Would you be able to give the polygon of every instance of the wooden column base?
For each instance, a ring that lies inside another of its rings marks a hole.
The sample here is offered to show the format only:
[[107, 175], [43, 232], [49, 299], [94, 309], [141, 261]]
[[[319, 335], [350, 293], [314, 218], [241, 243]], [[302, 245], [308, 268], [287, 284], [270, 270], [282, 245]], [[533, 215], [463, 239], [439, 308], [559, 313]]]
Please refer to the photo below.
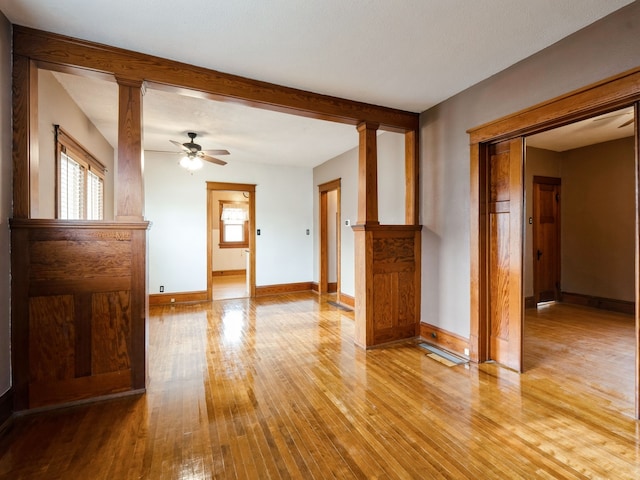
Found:
[[420, 270], [421, 248], [421, 226], [403, 225], [354, 225], [356, 260], [356, 273], [355, 344], [365, 348], [414, 337], [419, 334], [420, 320]]

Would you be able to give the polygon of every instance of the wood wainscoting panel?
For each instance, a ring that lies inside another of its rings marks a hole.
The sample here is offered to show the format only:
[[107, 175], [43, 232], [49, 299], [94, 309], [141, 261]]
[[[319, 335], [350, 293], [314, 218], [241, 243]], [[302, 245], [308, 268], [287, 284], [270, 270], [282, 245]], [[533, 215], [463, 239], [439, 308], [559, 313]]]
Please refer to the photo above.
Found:
[[17, 411], [97, 397], [144, 388], [146, 376], [146, 306], [145, 259], [147, 222], [134, 223], [12, 219], [12, 245], [19, 246], [12, 257], [12, 330], [14, 351], [24, 350], [26, 354], [17, 353], [13, 356], [15, 407]]
[[358, 225], [353, 227], [359, 247], [365, 256], [363, 264], [366, 271], [358, 273], [362, 284], [355, 287], [363, 289], [366, 293], [367, 300], [356, 305], [356, 321], [361, 323], [357, 328], [356, 343], [366, 348], [415, 337], [419, 334], [419, 318], [421, 234], [421, 226], [398, 225], [370, 226]]

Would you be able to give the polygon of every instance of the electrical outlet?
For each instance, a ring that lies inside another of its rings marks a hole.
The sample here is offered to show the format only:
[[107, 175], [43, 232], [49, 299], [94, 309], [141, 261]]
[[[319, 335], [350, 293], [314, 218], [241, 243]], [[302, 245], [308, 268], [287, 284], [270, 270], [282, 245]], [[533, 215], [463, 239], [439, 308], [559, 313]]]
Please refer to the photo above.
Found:
[[470, 353], [469, 348], [464, 348], [464, 354], [465, 356], [469, 356]]
[[164, 286], [160, 286], [159, 288], [159, 292], [162, 293], [164, 292]]
[[260, 236], [258, 235], [261, 235], [261, 230], [259, 229], [257, 229], [256, 234], [256, 235]]
[[310, 230], [308, 229], [306, 229], [306, 235], [309, 235], [310, 234]]

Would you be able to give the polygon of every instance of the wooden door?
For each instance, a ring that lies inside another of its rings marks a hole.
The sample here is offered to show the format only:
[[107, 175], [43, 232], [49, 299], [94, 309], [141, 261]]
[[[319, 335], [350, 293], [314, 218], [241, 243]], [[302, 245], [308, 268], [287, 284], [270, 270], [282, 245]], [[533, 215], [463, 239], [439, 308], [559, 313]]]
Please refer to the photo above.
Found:
[[560, 286], [560, 193], [561, 183], [559, 178], [535, 176], [533, 180], [533, 257], [534, 295], [536, 304], [542, 302], [559, 300]]
[[523, 206], [523, 138], [518, 138], [491, 145], [488, 152], [488, 222], [487, 226], [488, 238], [488, 302], [489, 358], [517, 371], [522, 371], [522, 334], [523, 312], [522, 289], [522, 254], [523, 235], [522, 228]]

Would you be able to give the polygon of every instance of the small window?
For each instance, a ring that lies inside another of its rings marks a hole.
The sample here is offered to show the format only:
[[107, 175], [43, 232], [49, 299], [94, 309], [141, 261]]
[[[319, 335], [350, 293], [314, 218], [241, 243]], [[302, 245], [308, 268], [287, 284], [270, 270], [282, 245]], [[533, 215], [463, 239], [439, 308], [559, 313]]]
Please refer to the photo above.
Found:
[[248, 248], [248, 207], [246, 202], [241, 202], [219, 201], [220, 215], [220, 248]]
[[61, 219], [84, 220], [102, 220], [104, 213], [104, 177], [106, 170], [103, 164], [96, 159], [83, 147], [56, 124], [55, 131], [57, 166], [58, 171], [57, 180], [57, 218]]

